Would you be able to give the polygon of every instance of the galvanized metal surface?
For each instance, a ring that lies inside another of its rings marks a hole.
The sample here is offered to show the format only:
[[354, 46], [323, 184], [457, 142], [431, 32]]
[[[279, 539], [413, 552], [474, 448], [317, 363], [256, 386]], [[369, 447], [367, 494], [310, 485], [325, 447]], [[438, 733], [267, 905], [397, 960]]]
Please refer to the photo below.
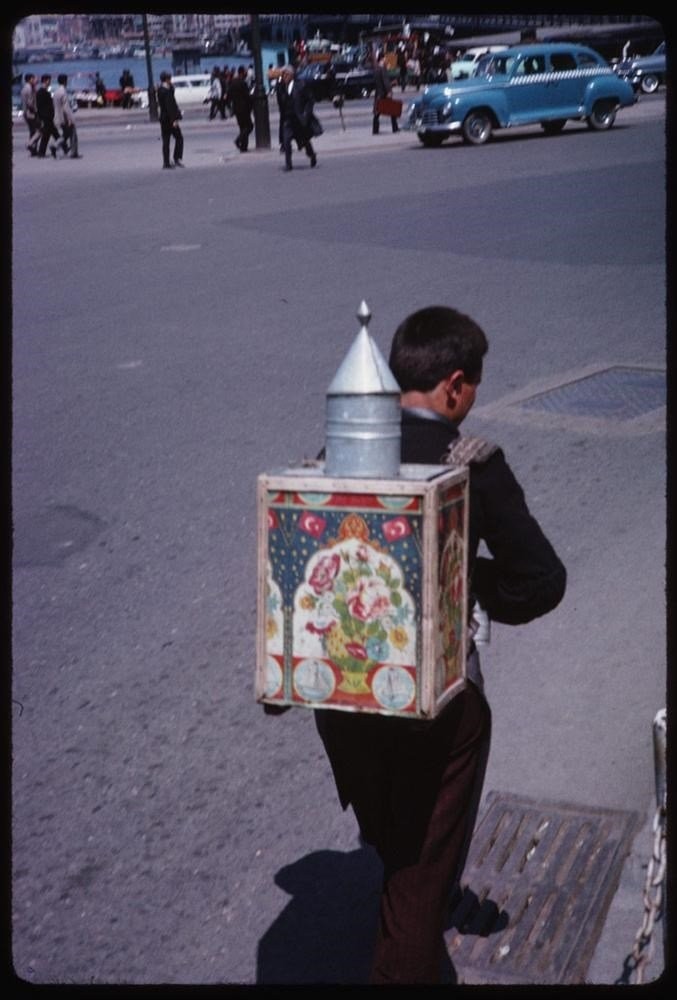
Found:
[[666, 376], [663, 370], [634, 367], [614, 366], [583, 378], [559, 386], [521, 401], [519, 407], [529, 410], [539, 410], [556, 414], [614, 418], [622, 420], [634, 418], [666, 405]]
[[458, 899], [454, 903], [445, 942], [461, 984], [573, 984], [583, 982], [639, 821], [637, 813], [556, 803], [537, 802], [490, 791], [485, 812], [475, 832]]
[[326, 470], [329, 475], [342, 477], [389, 478], [397, 476], [400, 468], [401, 424], [400, 389], [380, 351], [366, 329], [372, 316], [364, 300], [357, 315], [362, 325], [358, 334], [338, 370], [327, 391], [325, 440]]

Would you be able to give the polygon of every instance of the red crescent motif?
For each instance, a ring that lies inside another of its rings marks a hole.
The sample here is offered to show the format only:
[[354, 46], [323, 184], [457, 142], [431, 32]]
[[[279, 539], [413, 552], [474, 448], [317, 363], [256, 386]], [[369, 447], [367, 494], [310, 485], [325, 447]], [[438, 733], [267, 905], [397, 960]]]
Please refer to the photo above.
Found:
[[384, 522], [382, 528], [385, 538], [390, 542], [403, 538], [411, 534], [411, 528], [407, 519], [403, 517], [398, 517]]

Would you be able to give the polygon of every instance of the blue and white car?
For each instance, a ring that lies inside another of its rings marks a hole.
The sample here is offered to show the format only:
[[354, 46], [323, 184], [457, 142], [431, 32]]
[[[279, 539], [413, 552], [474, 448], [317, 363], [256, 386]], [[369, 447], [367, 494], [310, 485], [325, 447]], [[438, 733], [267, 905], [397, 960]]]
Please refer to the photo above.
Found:
[[482, 76], [426, 87], [408, 109], [405, 126], [414, 131], [424, 146], [437, 146], [456, 134], [469, 144], [481, 145], [490, 139], [494, 130], [539, 123], [547, 134], [559, 133], [568, 119], [585, 121], [592, 130], [606, 130], [612, 126], [619, 108], [631, 106], [638, 98], [632, 86], [618, 76], [600, 54], [585, 46], [562, 43], [531, 44], [510, 47], [495, 54]]

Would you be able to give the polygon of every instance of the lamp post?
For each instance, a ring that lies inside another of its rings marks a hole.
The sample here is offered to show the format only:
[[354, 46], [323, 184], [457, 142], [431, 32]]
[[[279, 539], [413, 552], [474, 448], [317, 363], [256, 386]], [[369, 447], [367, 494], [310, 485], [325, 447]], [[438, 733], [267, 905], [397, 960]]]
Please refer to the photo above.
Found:
[[147, 14], [142, 14], [145, 52], [148, 82], [149, 112], [149, 119], [152, 121], [157, 121], [158, 117], [157, 98], [153, 79], [149, 37]]
[[253, 97], [256, 149], [270, 149], [271, 145], [268, 102], [263, 81], [263, 75], [259, 21], [258, 15], [251, 14], [251, 44], [255, 73], [255, 84]]

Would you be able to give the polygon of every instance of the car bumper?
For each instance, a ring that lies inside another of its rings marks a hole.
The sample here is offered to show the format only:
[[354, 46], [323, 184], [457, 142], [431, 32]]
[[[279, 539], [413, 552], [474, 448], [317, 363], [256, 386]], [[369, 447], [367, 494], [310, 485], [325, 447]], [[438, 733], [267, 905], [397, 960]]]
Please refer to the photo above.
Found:
[[436, 113], [425, 113], [421, 115], [412, 114], [407, 121], [405, 127], [421, 136], [431, 135], [444, 136], [450, 136], [458, 132], [461, 127], [461, 122], [457, 120], [452, 120], [441, 122], [437, 119]]

